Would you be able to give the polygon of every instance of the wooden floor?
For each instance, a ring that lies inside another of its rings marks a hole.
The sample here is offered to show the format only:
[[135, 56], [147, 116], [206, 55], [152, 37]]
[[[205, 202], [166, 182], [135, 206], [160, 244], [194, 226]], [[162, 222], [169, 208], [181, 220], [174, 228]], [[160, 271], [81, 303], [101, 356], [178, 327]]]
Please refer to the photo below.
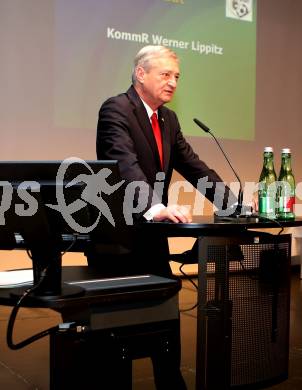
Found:
[[[49, 363], [48, 352], [48, 339], [44, 338], [18, 351], [9, 350], [6, 345], [6, 331], [7, 321], [11, 308], [0, 306], [0, 388], [4, 390], [47, 390], [49, 381], [48, 367]], [[293, 270], [292, 275], [291, 307], [289, 380], [269, 388], [276, 390], [302, 390], [302, 282], [299, 278], [299, 273]], [[181, 312], [182, 345], [182, 372], [189, 390], [195, 388], [195, 348], [196, 326], [196, 309]], [[60, 316], [51, 310], [43, 309], [21, 309], [18, 315], [14, 336], [16, 342], [60, 322]], [[151, 363], [149, 359], [139, 359], [133, 363], [134, 390], [155, 390], [153, 380]], [[180, 293], [180, 309], [184, 310], [192, 308], [196, 302], [196, 290], [188, 280], [184, 280], [182, 289]]]

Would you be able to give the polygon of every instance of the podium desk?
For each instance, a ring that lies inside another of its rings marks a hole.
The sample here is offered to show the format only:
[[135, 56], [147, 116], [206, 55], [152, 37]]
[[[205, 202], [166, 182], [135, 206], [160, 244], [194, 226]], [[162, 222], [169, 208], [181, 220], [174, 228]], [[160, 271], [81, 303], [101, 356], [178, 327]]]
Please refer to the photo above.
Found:
[[[190, 224], [156, 223], [143, 223], [140, 227], [147, 234], [159, 233], [168, 237], [196, 237], [199, 241], [199, 284], [197, 318], [196, 390], [258, 388], [285, 380], [288, 375], [288, 359], [290, 284], [289, 274], [291, 237], [287, 235], [273, 235], [251, 231], [255, 229], [263, 229], [302, 226], [302, 219], [280, 223], [258, 221], [254, 219], [216, 222], [212, 217], [199, 217]], [[50, 337], [51, 377], [50, 389], [83, 388], [84, 371], [89, 372], [94, 381], [98, 377], [100, 365], [89, 365], [89, 349], [95, 347], [96, 351], [111, 350], [110, 359], [114, 360], [118, 357], [118, 366], [122, 375], [114, 375], [117, 382], [121, 380], [124, 389], [131, 389], [131, 376], [127, 375], [132, 358], [147, 356], [155, 344], [161, 349], [173, 343], [178, 333], [178, 307], [177, 294], [181, 285], [175, 280], [154, 278], [149, 285], [144, 286], [144, 278], [127, 292], [119, 287], [104, 290], [101, 285], [90, 288], [86, 285], [84, 295], [46, 300], [30, 300], [27, 306], [51, 308], [61, 313], [64, 321], [71, 321], [78, 325], [93, 325], [87, 332], [77, 334], [74, 327], [60, 330]], [[111, 316], [99, 308], [104, 304], [114, 315], [120, 308], [120, 299], [125, 309], [139, 310], [145, 322], [126, 325], [120, 322], [122, 316]], [[76, 282], [98, 277], [95, 273], [90, 276], [88, 267], [63, 267], [63, 280]], [[0, 289], [0, 304], [13, 306], [18, 298], [11, 289]], [[90, 236], [78, 237], [77, 244], [71, 249], [83, 251]], [[105, 324], [115, 320], [114, 332]], [[68, 237], [63, 237], [64, 247], [68, 247]], [[178, 352], [168, 348], [168, 352], [172, 355]], [[111, 368], [109, 363], [103, 360], [104, 366]], [[147, 322], [155, 316], [158, 321]]]
[[[180, 280], [161, 277], [154, 275], [142, 275], [102, 279], [98, 277], [97, 270], [91, 270], [86, 266], [71, 266], [62, 268], [64, 282], [70, 284], [80, 286], [84, 292], [81, 296], [59, 297], [51, 299], [34, 297], [23, 303], [25, 307], [39, 307], [50, 308], [62, 314], [63, 323], [49, 331], [49, 352], [50, 360], [49, 375], [50, 381], [49, 386], [50, 390], [60, 390], [71, 389], [78, 390], [99, 388], [132, 390], [132, 360], [145, 357], [161, 356], [163, 360], [163, 366], [164, 374], [172, 375], [175, 369], [174, 364], [175, 356], [179, 356], [178, 345], [175, 341], [179, 336], [179, 317], [178, 292], [182, 286]], [[0, 304], [13, 306], [18, 298], [18, 290], [13, 288], [0, 288]]]
[[[153, 230], [169, 237], [195, 237], [199, 240], [198, 266], [197, 344], [196, 349], [196, 390], [237, 389], [250, 389], [264, 388], [288, 379], [289, 345], [291, 234], [280, 234], [285, 227], [302, 226], [302, 219], [298, 218], [294, 221], [279, 222], [267, 221], [259, 221], [254, 218], [240, 218], [230, 221], [215, 221], [213, 217], [198, 217], [189, 224], [162, 222], [145, 224], [146, 233], [152, 235]], [[266, 229], [278, 228], [276, 234], [269, 234]]]

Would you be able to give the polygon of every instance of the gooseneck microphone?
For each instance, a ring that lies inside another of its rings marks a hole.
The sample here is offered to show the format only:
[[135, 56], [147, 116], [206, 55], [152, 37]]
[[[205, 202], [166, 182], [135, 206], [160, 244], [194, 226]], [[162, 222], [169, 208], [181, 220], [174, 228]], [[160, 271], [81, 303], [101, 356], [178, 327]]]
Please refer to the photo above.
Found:
[[239, 217], [242, 209], [243, 199], [243, 190], [242, 183], [239, 177], [225, 153], [220, 144], [214, 135], [211, 131], [209, 127], [208, 127], [199, 120], [195, 118], [194, 117], [194, 122], [204, 131], [212, 136], [219, 148], [220, 149], [229, 165], [238, 181], [240, 186], [238, 194], [238, 205], [235, 212], [232, 216]]

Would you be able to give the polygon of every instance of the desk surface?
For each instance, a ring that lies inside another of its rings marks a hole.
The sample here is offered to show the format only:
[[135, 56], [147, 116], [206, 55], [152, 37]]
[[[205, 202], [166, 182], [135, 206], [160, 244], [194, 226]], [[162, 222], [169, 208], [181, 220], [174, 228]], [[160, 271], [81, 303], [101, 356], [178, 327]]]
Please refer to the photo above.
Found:
[[262, 229], [275, 228], [280, 229], [288, 227], [297, 227], [302, 226], [302, 218], [297, 218], [294, 220], [282, 221], [264, 220], [253, 217], [243, 218], [221, 219], [217, 219], [212, 216], [194, 216], [192, 223], [153, 222], [142, 223], [142, 228], [151, 233], [155, 231], [170, 237], [181, 236], [190, 236], [231, 234], [249, 230], [250, 229]]
[[[250, 229], [268, 229], [275, 228], [280, 229], [288, 227], [297, 227], [302, 226], [302, 218], [296, 218], [295, 220], [283, 221], [264, 220], [252, 217], [250, 218], [234, 218], [226, 220], [222, 219], [217, 220], [214, 216], [199, 216], [194, 217], [192, 223], [175, 223], [167, 221], [161, 222], [143, 222], [135, 226], [139, 229], [143, 229], [148, 234], [162, 234], [168, 237], [196, 237], [208, 235], [228, 235], [246, 231]], [[69, 247], [68, 251], [77, 252], [83, 252], [91, 242], [91, 234], [63, 234], [61, 238], [62, 251]], [[22, 249], [27, 247], [24, 240], [18, 233], [15, 238], [16, 240], [16, 248]], [[9, 247], [0, 249], [13, 249], [13, 246]]]

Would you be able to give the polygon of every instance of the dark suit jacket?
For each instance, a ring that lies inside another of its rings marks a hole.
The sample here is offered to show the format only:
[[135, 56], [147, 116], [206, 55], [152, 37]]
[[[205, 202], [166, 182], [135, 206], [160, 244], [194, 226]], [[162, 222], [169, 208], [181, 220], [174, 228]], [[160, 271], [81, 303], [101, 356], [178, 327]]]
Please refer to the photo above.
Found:
[[[153, 197], [153, 204], [158, 202], [166, 204], [169, 183], [174, 169], [196, 187], [198, 179], [208, 176], [208, 181], [214, 183], [213, 188], [207, 190], [206, 197], [213, 202], [216, 182], [223, 182], [216, 172], [208, 167], [194, 152], [183, 136], [176, 114], [171, 110], [163, 106], [159, 107], [159, 121], [162, 132], [165, 181], [163, 198], [153, 193], [157, 172], [161, 171], [159, 156], [150, 121], [144, 106], [133, 86], [127, 92], [107, 100], [100, 109], [97, 133], [97, 159], [118, 159], [122, 178], [129, 182], [142, 181], [148, 184], [149, 195], [145, 210], [150, 208]], [[228, 188], [223, 201], [227, 202]]]
[[[159, 155], [151, 124], [144, 106], [135, 89], [132, 85], [127, 92], [111, 98], [104, 102], [100, 110], [97, 131], [97, 158], [118, 160], [122, 178], [128, 183], [138, 181], [146, 183], [138, 196], [145, 196], [145, 207], [133, 218], [139, 218], [149, 209], [152, 204], [160, 203], [167, 204], [168, 189], [173, 170], [177, 171], [196, 187], [198, 179], [208, 176], [208, 181], [215, 183], [213, 188], [207, 190], [205, 195], [210, 201], [214, 201], [215, 184], [222, 181], [216, 172], [208, 167], [194, 152], [192, 148], [186, 141], [181, 131], [176, 114], [171, 110], [163, 106], [158, 109], [159, 121], [162, 133], [164, 168], [165, 178], [164, 182], [163, 197], [154, 187], [156, 180], [156, 174], [161, 171]], [[159, 254], [167, 253], [167, 245], [163, 243], [162, 238], [158, 237], [156, 247]], [[224, 203], [228, 199], [228, 188], [224, 197]], [[147, 246], [142, 244], [142, 249], [146, 250]]]

